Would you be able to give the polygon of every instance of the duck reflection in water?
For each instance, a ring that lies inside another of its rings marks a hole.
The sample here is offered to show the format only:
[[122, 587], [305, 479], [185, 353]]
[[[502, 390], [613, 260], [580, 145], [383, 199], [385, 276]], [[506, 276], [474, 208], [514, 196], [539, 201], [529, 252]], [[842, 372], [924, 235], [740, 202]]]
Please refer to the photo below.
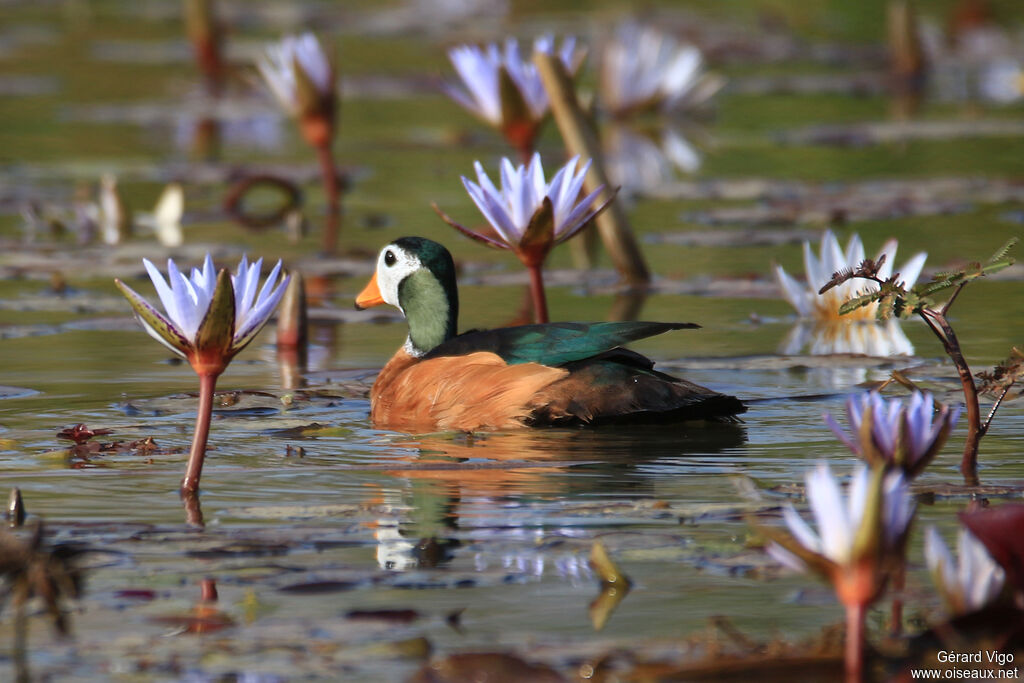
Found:
[[715, 467], [723, 466], [716, 456], [725, 456], [746, 444], [746, 433], [742, 424], [712, 424], [690, 427], [678, 424], [519, 431], [481, 435], [438, 434], [396, 439], [392, 445], [405, 454], [388, 473], [405, 483], [404, 488], [382, 491], [377, 501], [390, 513], [373, 524], [376, 560], [381, 568], [398, 571], [471, 563], [474, 571], [537, 578], [551, 574], [574, 583], [592, 580], [587, 557], [592, 536], [584, 526], [549, 525], [551, 511], [533, 510], [532, 500], [543, 507], [548, 501], [565, 499], [596, 500], [627, 495], [632, 499], [655, 498], [659, 479], [641, 468], [676, 458], [716, 457]]

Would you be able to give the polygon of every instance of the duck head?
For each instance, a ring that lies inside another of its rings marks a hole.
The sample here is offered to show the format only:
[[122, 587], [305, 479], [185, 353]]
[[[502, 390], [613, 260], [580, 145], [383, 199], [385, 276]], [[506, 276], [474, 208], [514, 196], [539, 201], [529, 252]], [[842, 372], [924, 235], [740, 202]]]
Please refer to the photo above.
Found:
[[420, 357], [456, 334], [458, 311], [458, 297], [454, 263], [448, 250], [440, 244], [424, 238], [414, 237], [402, 237], [386, 245], [380, 252], [375, 273], [361, 293], [355, 299], [356, 308], [360, 310], [385, 303], [392, 305], [400, 309], [408, 321], [409, 333], [404, 349], [412, 356]]

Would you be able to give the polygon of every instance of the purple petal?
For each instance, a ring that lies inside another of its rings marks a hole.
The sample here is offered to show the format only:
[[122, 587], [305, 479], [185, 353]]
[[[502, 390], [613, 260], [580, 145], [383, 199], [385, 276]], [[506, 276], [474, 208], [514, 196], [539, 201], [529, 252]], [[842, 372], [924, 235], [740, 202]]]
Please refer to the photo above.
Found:
[[824, 421], [840, 441], [841, 441], [855, 454], [860, 455], [861, 451], [858, 443], [851, 439], [847, 433], [841, 427], [831, 414], [826, 412], [823, 416]]
[[517, 227], [513, 224], [503, 207], [493, 200], [492, 196], [483, 188], [462, 177], [463, 184], [469, 195], [488, 222], [503, 239], [510, 244], [518, 244], [521, 234]]

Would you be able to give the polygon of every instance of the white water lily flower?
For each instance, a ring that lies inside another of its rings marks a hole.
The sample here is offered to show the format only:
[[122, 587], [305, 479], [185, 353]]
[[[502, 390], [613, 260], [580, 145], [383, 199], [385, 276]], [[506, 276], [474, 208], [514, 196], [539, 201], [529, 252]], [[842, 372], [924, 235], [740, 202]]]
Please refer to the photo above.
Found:
[[[548, 99], [538, 72], [529, 55], [522, 57], [517, 39], [510, 38], [505, 41], [503, 48], [494, 42], [485, 46], [461, 45], [450, 49], [447, 54], [462, 82], [462, 87], [447, 83], [443, 85], [444, 91], [461, 106], [490, 124], [502, 128], [518, 123], [535, 124], [546, 115], [548, 107]], [[556, 54], [553, 36], [547, 35], [535, 39], [532, 52], [541, 52], [558, 56], [570, 72], [575, 72], [582, 61], [582, 51], [577, 51], [575, 38], [571, 36], [565, 38]], [[504, 113], [516, 108], [502, 102], [501, 79], [502, 69], [507, 74], [528, 110], [530, 122], [505, 121]]]
[[[819, 257], [813, 253], [809, 242], [803, 242], [804, 262], [807, 280], [806, 284], [799, 282], [785, 272], [781, 266], [775, 265], [773, 271], [784, 296], [794, 307], [801, 317], [822, 320], [875, 320], [878, 303], [873, 303], [840, 317], [838, 311], [845, 302], [859, 295], [878, 290], [878, 284], [864, 279], [851, 279], [821, 294], [817, 292], [831, 280], [834, 273], [844, 269], [856, 268], [865, 258], [864, 247], [858, 235], [854, 233], [843, 252], [833, 232], [829, 230], [822, 236]], [[901, 282], [907, 290], [914, 286], [928, 255], [922, 251], [914, 256], [898, 270]], [[884, 244], [875, 260], [883, 255], [887, 258], [877, 274], [880, 279], [891, 277], [898, 244], [893, 238]]]
[[602, 53], [600, 81], [602, 101], [608, 109], [617, 114], [654, 107], [665, 110], [702, 105], [720, 89], [723, 83], [721, 79], [708, 77], [702, 73], [703, 60], [701, 51], [693, 45], [682, 43], [657, 28], [628, 23], [620, 26]]
[[287, 275], [278, 282], [282, 262], [277, 263], [258, 292], [262, 258], [250, 265], [244, 255], [235, 274], [228, 276], [226, 271], [217, 272], [208, 253], [201, 269], [193, 268], [189, 277], [184, 276], [172, 259], [168, 259], [168, 279], [147, 259], [142, 260], [166, 312], [162, 314], [143, 298], [119, 280], [114, 280], [118, 287], [129, 300], [139, 321], [150, 335], [196, 367], [197, 363], [219, 363], [224, 366], [252, 340], [269, 319], [284, 293], [290, 279]]
[[959, 418], [961, 405], [953, 409], [941, 404], [937, 412], [934, 398], [930, 393], [914, 391], [906, 403], [899, 399], [885, 399], [877, 392], [873, 391], [859, 396], [850, 397], [846, 403], [850, 433], [845, 432], [830, 414], [825, 414], [825, 421], [836, 435], [856, 454], [871, 463], [898, 467], [910, 477], [918, 475], [939, 451]]
[[[286, 36], [280, 42], [268, 46], [257, 62], [257, 67], [271, 91], [285, 110], [296, 116], [308, 114], [314, 95], [320, 98], [333, 98], [335, 90], [335, 75], [331, 60], [314, 34], [308, 32], [298, 36]], [[311, 86], [316, 93], [307, 93], [305, 89]]]
[[[866, 550], [858, 546], [864, 542], [861, 526], [864, 522], [871, 484], [872, 473], [870, 469], [859, 464], [853, 474], [848, 494], [844, 500], [840, 487], [826, 463], [819, 463], [806, 477], [806, 495], [818, 529], [817, 533], [803, 520], [792, 505], [787, 505], [783, 510], [784, 519], [795, 539], [804, 550], [821, 558], [831, 565], [847, 567], [867, 559], [859, 555]], [[898, 471], [886, 474], [882, 481], [880, 509], [881, 537], [873, 540], [874, 552], [881, 555], [893, 552], [902, 545], [915, 509], [905, 478]], [[781, 563], [799, 571], [806, 571], [808, 565], [796, 554], [772, 541], [768, 547], [768, 552]]]
[[450, 223], [469, 236], [495, 247], [523, 251], [542, 244], [548, 249], [568, 239], [591, 220], [605, 205], [594, 209], [590, 206], [603, 190], [603, 185], [579, 200], [579, 195], [590, 164], [590, 160], [577, 169], [579, 157], [574, 157], [556, 172], [550, 183], [546, 182], [540, 156], [535, 153], [528, 165], [515, 165], [507, 158], [501, 160], [501, 189], [494, 185], [479, 162], [475, 162], [478, 184], [462, 176], [462, 181], [469, 195], [498, 235], [498, 240]]
[[957, 545], [958, 562], [954, 560], [944, 541], [935, 527], [931, 525], [926, 531], [924, 548], [925, 558], [935, 584], [954, 613], [958, 615], [976, 611], [993, 601], [1001, 593], [1006, 573], [994, 560], [980, 541], [966, 529], [959, 530]]

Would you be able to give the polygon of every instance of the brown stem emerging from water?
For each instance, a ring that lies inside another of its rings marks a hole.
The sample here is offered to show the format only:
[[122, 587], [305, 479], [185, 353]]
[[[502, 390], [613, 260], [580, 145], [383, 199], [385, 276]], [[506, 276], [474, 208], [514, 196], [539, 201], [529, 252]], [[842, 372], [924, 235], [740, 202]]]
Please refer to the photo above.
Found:
[[181, 497], [186, 516], [185, 519], [188, 526], [202, 530], [205, 526], [204, 519], [198, 494], [195, 492], [188, 493], [182, 492]]
[[200, 383], [199, 404], [194, 435], [185, 476], [182, 482], [180, 491], [183, 498], [193, 497], [197, 495], [202, 468], [204, 460], [212, 414], [214, 393], [218, 374], [207, 372], [199, 375]]
[[323, 238], [323, 249], [326, 254], [333, 255], [337, 248], [338, 234], [340, 227], [340, 198], [337, 174], [329, 142], [317, 146], [317, 153], [323, 179], [325, 193], [327, 201], [327, 212]]
[[526, 266], [530, 275], [530, 286], [533, 303], [535, 323], [545, 323], [549, 322], [549, 318], [541, 264]]
[[925, 308], [920, 314], [933, 332], [940, 340], [947, 354], [952, 360], [960, 378], [964, 394], [968, 432], [964, 447], [960, 469], [967, 485], [976, 486], [980, 483], [977, 473], [977, 460], [981, 437], [983, 433], [977, 388], [973, 376], [960, 348], [957, 336], [945, 316], [945, 312], [948, 308], [949, 304], [940, 311]]
[[902, 632], [903, 604], [903, 590], [905, 589], [906, 577], [906, 563], [901, 561], [898, 567], [893, 571], [892, 580], [892, 586], [894, 594], [891, 605], [891, 612], [890, 635], [897, 637], [901, 636]]
[[218, 594], [215, 579], [205, 578], [200, 581], [200, 585], [201, 595], [200, 600], [204, 602], [216, 602], [218, 599]]
[[858, 602], [846, 606], [845, 678], [847, 683], [860, 683], [863, 679], [864, 639], [866, 605]]

